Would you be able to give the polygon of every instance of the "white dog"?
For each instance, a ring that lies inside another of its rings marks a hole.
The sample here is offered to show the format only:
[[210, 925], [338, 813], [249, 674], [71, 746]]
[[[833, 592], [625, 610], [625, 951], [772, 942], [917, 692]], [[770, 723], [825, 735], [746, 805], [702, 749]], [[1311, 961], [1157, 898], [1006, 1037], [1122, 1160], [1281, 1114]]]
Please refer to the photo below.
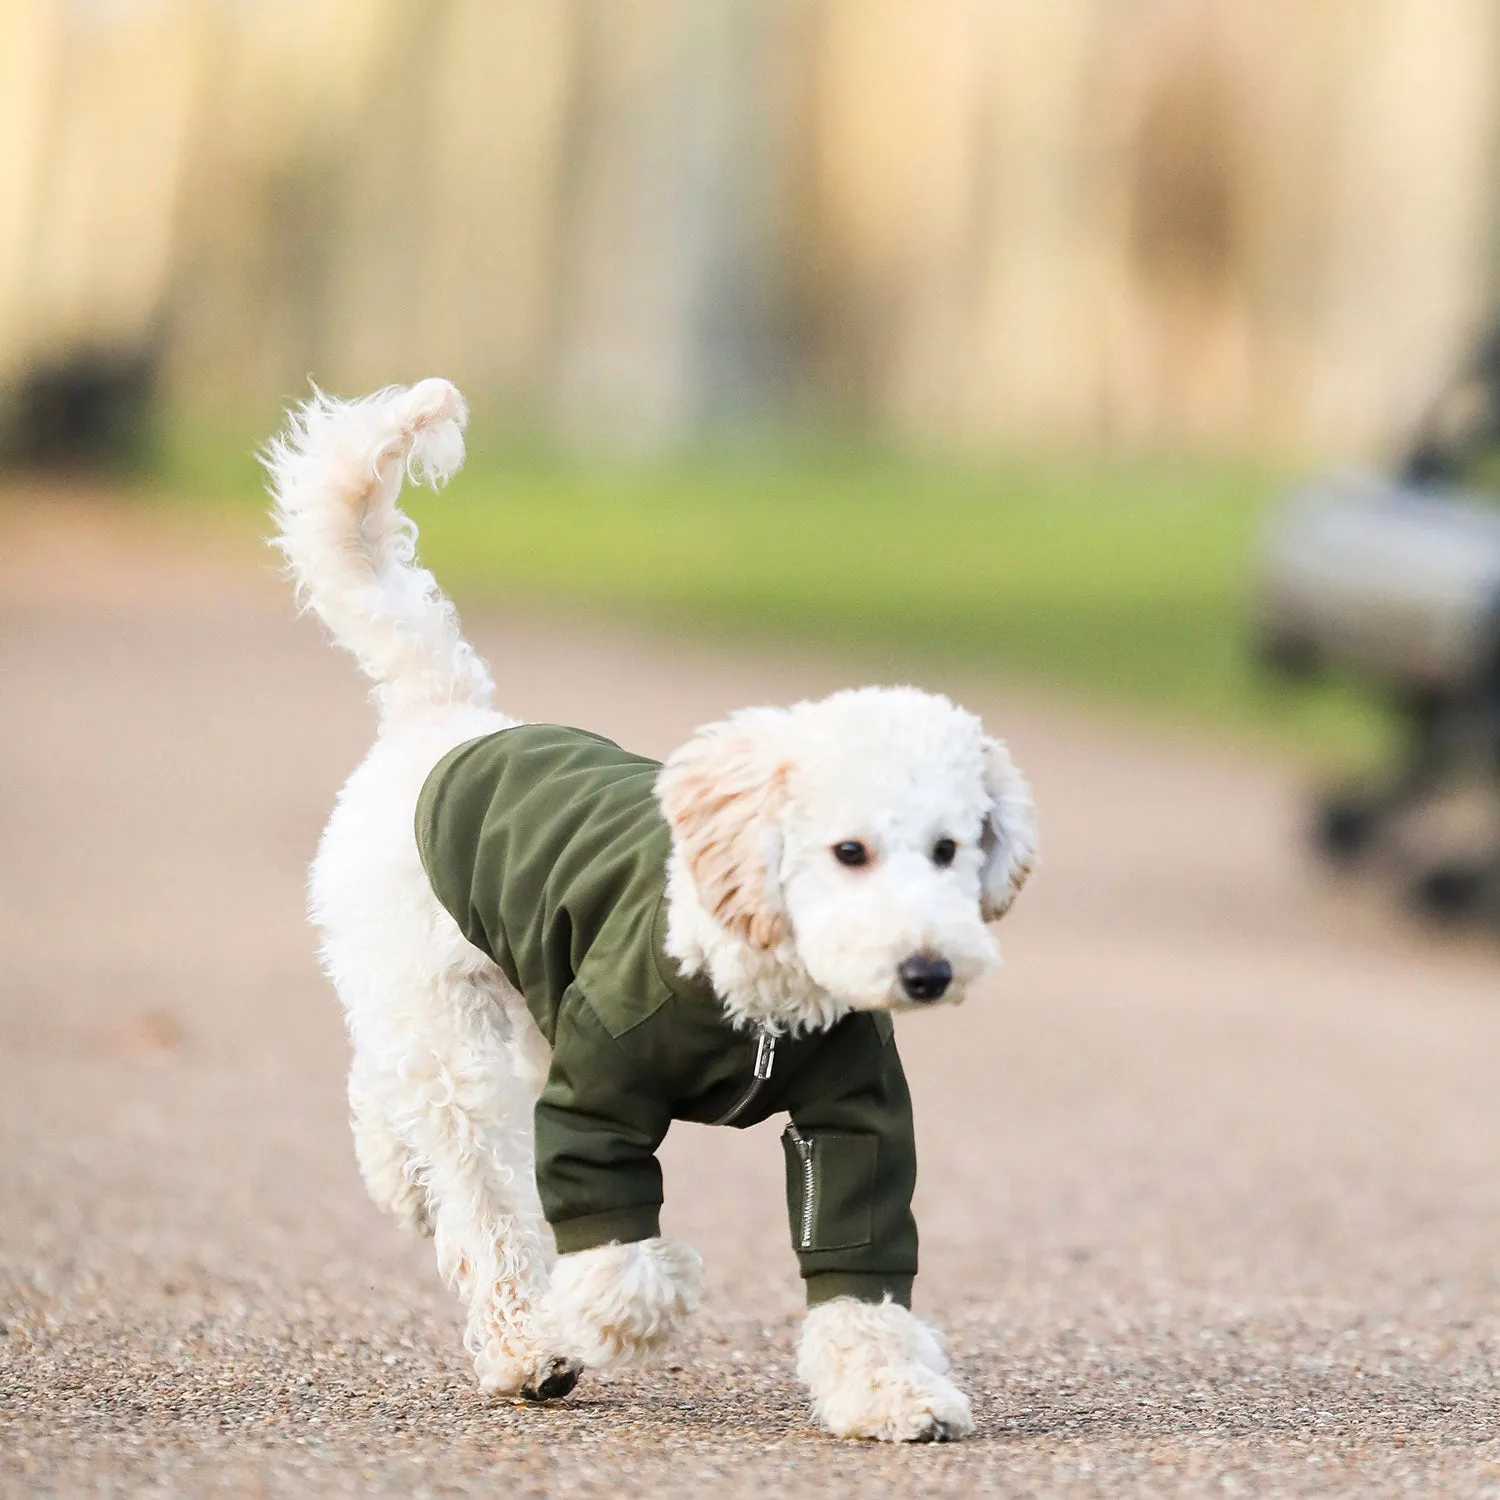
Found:
[[836, 1434], [904, 1442], [964, 1436], [974, 1425], [934, 1332], [908, 1310], [917, 1243], [909, 1205], [916, 1172], [908, 1103], [887, 1012], [962, 994], [1000, 955], [985, 923], [1004, 913], [1029, 872], [1035, 843], [1030, 795], [1002, 746], [948, 700], [907, 689], [853, 691], [786, 709], [753, 709], [699, 731], [659, 767], [582, 731], [522, 725], [490, 708], [491, 681], [430, 574], [415, 564], [415, 529], [396, 504], [404, 474], [441, 483], [462, 464], [465, 405], [453, 385], [434, 379], [346, 404], [315, 394], [267, 453], [282, 548], [303, 598], [376, 683], [379, 737], [341, 793], [311, 872], [311, 911], [353, 1043], [349, 1093], [358, 1163], [376, 1203], [435, 1240], [439, 1271], [468, 1304], [466, 1339], [483, 1389], [541, 1399], [567, 1394], [582, 1368], [628, 1365], [657, 1351], [696, 1309], [701, 1261], [690, 1247], [660, 1237], [657, 1145], [673, 1117], [741, 1125], [785, 1111], [788, 1208], [810, 1303], [797, 1358], [817, 1419]]

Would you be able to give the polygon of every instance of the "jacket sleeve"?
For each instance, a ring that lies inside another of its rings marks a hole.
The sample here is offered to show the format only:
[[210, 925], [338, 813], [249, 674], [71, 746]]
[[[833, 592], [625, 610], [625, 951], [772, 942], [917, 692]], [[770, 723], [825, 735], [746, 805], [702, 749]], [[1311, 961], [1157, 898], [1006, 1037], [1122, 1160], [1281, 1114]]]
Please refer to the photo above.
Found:
[[842, 1021], [795, 1081], [789, 1099], [791, 1121], [783, 1135], [790, 1228], [810, 1306], [840, 1295], [878, 1302], [887, 1296], [908, 1307], [917, 1266], [917, 1231], [910, 1205], [916, 1182], [916, 1155], [910, 1099], [888, 1016], [863, 1013]]
[[567, 992], [560, 1007], [549, 1074], [535, 1108], [536, 1177], [543, 1210], [562, 1255], [616, 1241], [626, 1243], [657, 1236], [663, 1195], [661, 1172], [655, 1154], [670, 1125], [669, 1107], [653, 1097], [653, 1089], [636, 1085], [627, 1053], [609, 1033], [577, 986]]

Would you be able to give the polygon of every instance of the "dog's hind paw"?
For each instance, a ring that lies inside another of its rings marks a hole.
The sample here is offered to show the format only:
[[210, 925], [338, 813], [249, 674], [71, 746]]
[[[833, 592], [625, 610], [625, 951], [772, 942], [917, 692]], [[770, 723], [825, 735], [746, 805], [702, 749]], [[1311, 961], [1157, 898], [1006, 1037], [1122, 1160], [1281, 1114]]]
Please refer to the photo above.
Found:
[[475, 1356], [475, 1367], [481, 1390], [487, 1395], [541, 1403], [559, 1399], [569, 1394], [575, 1387], [584, 1367], [581, 1362], [543, 1347], [517, 1348], [514, 1340], [503, 1342], [495, 1338]]
[[519, 1394], [526, 1400], [539, 1403], [564, 1398], [576, 1387], [582, 1367], [561, 1357], [554, 1357], [546, 1370], [521, 1387]]

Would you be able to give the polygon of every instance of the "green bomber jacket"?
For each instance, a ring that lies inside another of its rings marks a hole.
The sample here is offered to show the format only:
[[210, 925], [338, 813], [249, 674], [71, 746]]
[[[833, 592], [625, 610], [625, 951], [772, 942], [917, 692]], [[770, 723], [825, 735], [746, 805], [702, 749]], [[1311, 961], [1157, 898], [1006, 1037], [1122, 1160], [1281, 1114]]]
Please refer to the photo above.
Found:
[[826, 1031], [799, 1037], [734, 1026], [705, 979], [683, 976], [664, 948], [669, 831], [652, 790], [660, 765], [586, 731], [536, 723], [509, 728], [457, 746], [429, 774], [416, 805], [416, 841], [433, 890], [467, 939], [501, 966], [553, 1049], [549, 1072], [535, 1109], [535, 1161], [541, 1203], [561, 1253], [656, 1236], [663, 1193], [657, 1151], [673, 1119], [745, 1127], [784, 1112], [791, 1118], [783, 1134], [790, 1229], [810, 1305], [841, 1295], [908, 1304], [917, 1264], [917, 1232], [910, 1206], [917, 1171], [910, 1100], [888, 1015], [854, 1012]]

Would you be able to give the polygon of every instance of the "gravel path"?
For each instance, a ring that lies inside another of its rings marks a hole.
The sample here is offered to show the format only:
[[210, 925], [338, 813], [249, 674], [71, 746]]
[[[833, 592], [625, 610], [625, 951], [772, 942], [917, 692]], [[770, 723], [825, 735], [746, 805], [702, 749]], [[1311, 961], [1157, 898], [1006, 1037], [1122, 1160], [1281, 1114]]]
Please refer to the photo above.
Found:
[[[812, 1431], [790, 1372], [799, 1290], [784, 1224], [775, 1126], [739, 1133], [681, 1128], [667, 1144], [668, 1228], [704, 1250], [709, 1278], [699, 1329], [668, 1368], [628, 1378], [587, 1377], [570, 1401], [541, 1410], [482, 1400], [469, 1385], [455, 1314], [419, 1243], [401, 1235], [362, 1195], [343, 1118], [344, 1039], [301, 918], [301, 874], [336, 786], [366, 745], [371, 720], [354, 673], [291, 608], [266, 566], [85, 505], [11, 502], [0, 516], [0, 1484], [4, 1494], [1003, 1495], [1333, 1494], [1500, 1495], [1500, 957], [1482, 945], [1437, 946], [1314, 877], [1296, 851], [1297, 787], [1248, 760], [1047, 708], [986, 686], [944, 681], [1009, 736], [1042, 804], [1046, 864], [1007, 928], [1007, 973], [963, 1009], [901, 1022], [923, 1148], [921, 1309], [944, 1325], [981, 1425], [975, 1442], [906, 1451], [837, 1443]], [[587, 724], [654, 753], [724, 708], [827, 689], [848, 677], [832, 665], [499, 616], [470, 622], [514, 712]]]

